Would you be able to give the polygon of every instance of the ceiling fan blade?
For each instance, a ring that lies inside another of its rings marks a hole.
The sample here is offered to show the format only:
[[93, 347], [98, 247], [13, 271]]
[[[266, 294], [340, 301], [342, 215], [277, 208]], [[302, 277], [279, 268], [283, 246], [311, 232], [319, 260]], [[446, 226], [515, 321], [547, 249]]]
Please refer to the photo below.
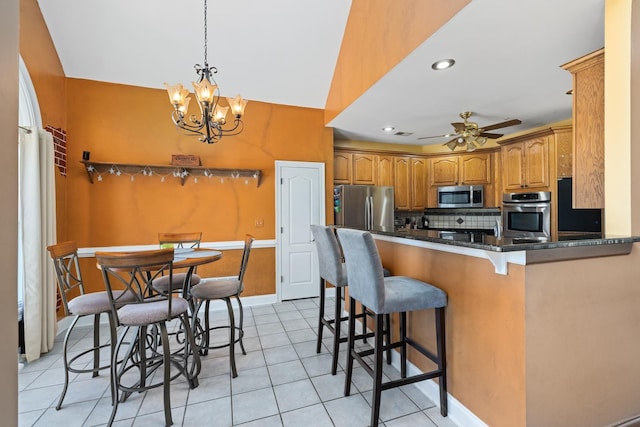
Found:
[[482, 132], [511, 126], [518, 125], [522, 123], [522, 121], [518, 119], [513, 119], [504, 122], [498, 123], [491, 125], [485, 126], [480, 129]]
[[455, 150], [455, 149], [458, 145], [458, 139], [456, 138], [453, 139], [443, 144], [444, 145], [448, 147], [451, 151]]
[[503, 134], [481, 132], [479, 135], [481, 137], [485, 137], [491, 139], [495, 139], [499, 138], [503, 136]]
[[466, 127], [465, 123], [461, 122], [454, 122], [456, 123], [451, 123], [451, 124], [454, 128], [457, 134], [458, 133], [463, 132], [466, 128]]
[[434, 138], [450, 137], [454, 135], [455, 134], [446, 134], [442, 135], [430, 136], [425, 137], [421, 137], [417, 138], [418, 140]]

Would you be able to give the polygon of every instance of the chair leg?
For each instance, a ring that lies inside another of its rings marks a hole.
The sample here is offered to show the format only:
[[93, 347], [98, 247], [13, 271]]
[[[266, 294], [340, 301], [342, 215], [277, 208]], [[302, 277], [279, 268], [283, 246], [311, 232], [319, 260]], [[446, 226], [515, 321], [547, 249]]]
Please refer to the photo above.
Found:
[[[111, 378], [112, 390], [114, 394], [112, 401], [112, 411], [107, 425], [111, 426], [114, 421], [120, 399], [119, 398], [119, 382], [120, 374], [118, 371], [118, 363], [117, 361], [120, 348], [130, 328], [126, 326], [122, 331], [113, 350], [111, 357]], [[121, 370], [124, 371], [130, 353], [133, 348], [133, 343], [131, 343], [125, 357], [122, 362]]]
[[445, 328], [445, 312], [444, 308], [437, 308], [435, 311], [436, 318], [437, 340], [438, 362], [438, 368], [443, 373], [439, 379], [440, 397], [441, 416], [446, 417], [448, 413], [447, 385], [446, 364], [446, 351]]
[[353, 364], [354, 357], [353, 357], [355, 337], [355, 319], [356, 303], [353, 298], [349, 297], [349, 308], [348, 331], [348, 336], [347, 359], [345, 380], [345, 384], [344, 395], [349, 397], [350, 393], [351, 383], [352, 378]]
[[339, 348], [341, 333], [342, 303], [341, 305], [341, 287], [335, 287], [335, 300], [334, 325], [333, 349], [331, 375], [336, 375], [337, 369], [337, 365], [339, 353]]
[[205, 323], [202, 342], [203, 342], [201, 354], [205, 356], [208, 355], [209, 348], [210, 342], [210, 334], [209, 327], [210, 329], [209, 316], [209, 307], [210, 301], [206, 299], [205, 304]]
[[374, 380], [372, 400], [372, 408], [370, 426], [373, 427], [377, 427], [379, 418], [382, 386], [382, 363], [384, 347], [383, 344], [383, 338], [385, 334], [383, 326], [384, 315], [379, 314], [375, 314], [375, 329], [374, 368]]
[[163, 391], [164, 405], [165, 425], [169, 426], [173, 424], [171, 411], [170, 392], [171, 366], [171, 355], [167, 330], [165, 322], [160, 322], [159, 326], [161, 332], [163, 352]]
[[387, 365], [391, 365], [392, 361], [391, 344], [391, 325], [392, 327], [390, 314], [385, 314], [385, 320], [386, 324], [385, 331], [385, 337], [387, 348], [386, 353], [386, 357]]
[[402, 312], [400, 315], [400, 325], [401, 357], [401, 378], [406, 378], [407, 351], [406, 334], [406, 312]]
[[96, 377], [99, 375], [100, 361], [100, 313], [94, 314], [93, 335], [93, 344], [94, 348], [93, 353], [93, 370], [92, 377]]
[[[185, 365], [184, 370], [184, 374], [192, 389], [198, 387], [199, 383], [198, 378], [201, 368], [201, 363], [198, 349], [195, 343], [195, 338], [189, 322], [188, 314], [186, 313], [180, 316], [181, 324], [185, 333], [184, 361]], [[189, 364], [190, 355], [193, 363]]]
[[80, 316], [75, 316], [75, 317], [66, 332], [63, 344], [63, 354], [64, 374], [65, 376], [63, 388], [57, 405], [55, 410], [60, 410], [60, 409], [68, 388], [69, 378], [69, 368], [67, 352], [68, 345], [68, 341], [71, 333], [74, 327], [79, 320]]
[[318, 329], [317, 342], [316, 349], [316, 353], [320, 353], [321, 351], [324, 322], [323, 323], [324, 318], [325, 300], [325, 280], [322, 278], [320, 278], [320, 301], [319, 306]]
[[233, 309], [230, 298], [224, 298], [227, 305], [229, 317], [229, 353], [231, 369], [231, 373], [233, 378], [237, 377], [237, 372], [235, 360], [235, 321]]
[[[111, 356], [115, 354], [117, 342], [117, 337], [116, 322], [111, 311], [107, 312], [109, 324], [110, 334], [110, 344]], [[117, 395], [117, 390], [115, 386], [116, 383], [113, 379], [112, 371], [113, 370], [109, 369], [111, 377], [110, 386], [111, 389], [112, 405], [116, 405]], [[109, 358], [111, 363], [118, 363], [113, 361], [113, 357]]]
[[244, 332], [243, 327], [243, 308], [239, 295], [235, 295], [239, 308], [239, 324], [238, 328], [239, 338], [239, 342], [242, 353], [245, 355], [247, 354], [243, 343]]
[[366, 337], [367, 331], [367, 308], [361, 302], [361, 310], [362, 326], [363, 339], [363, 343], [367, 343], [367, 335]]

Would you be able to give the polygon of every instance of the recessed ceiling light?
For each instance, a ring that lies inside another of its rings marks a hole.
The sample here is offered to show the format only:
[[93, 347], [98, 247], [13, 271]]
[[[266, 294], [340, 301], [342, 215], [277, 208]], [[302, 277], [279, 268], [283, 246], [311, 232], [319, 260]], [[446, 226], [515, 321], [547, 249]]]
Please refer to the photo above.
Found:
[[432, 69], [435, 70], [443, 70], [447, 69], [451, 67], [455, 64], [455, 60], [451, 59], [445, 59], [434, 62], [432, 65]]
[[390, 132], [394, 130], [395, 130], [395, 128], [390, 126], [386, 126], [388, 127], [383, 127], [382, 130], [386, 132]]

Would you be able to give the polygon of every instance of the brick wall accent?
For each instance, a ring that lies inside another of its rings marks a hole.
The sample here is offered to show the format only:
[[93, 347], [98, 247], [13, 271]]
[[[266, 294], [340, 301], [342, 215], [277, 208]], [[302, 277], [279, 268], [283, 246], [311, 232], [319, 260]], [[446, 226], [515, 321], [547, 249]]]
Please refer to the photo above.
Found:
[[54, 149], [55, 163], [59, 170], [62, 176], [66, 176], [67, 166], [67, 139], [66, 141], [67, 136], [66, 131], [60, 128], [56, 128], [50, 125], [45, 127], [46, 130], [52, 134], [53, 138], [54, 145]]

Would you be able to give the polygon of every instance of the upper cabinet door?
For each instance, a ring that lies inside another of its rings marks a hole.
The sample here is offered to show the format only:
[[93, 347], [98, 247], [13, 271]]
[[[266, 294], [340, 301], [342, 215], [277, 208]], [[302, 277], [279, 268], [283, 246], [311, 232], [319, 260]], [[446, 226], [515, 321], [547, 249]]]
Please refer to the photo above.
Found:
[[352, 153], [334, 152], [334, 184], [352, 184]]
[[409, 158], [396, 156], [394, 159], [394, 199], [395, 209], [402, 210], [410, 210], [410, 167]]
[[524, 172], [523, 145], [520, 143], [515, 143], [503, 147], [501, 151], [502, 163], [502, 169], [504, 188], [506, 190], [514, 189], [515, 190], [523, 188], [524, 182]]
[[465, 154], [460, 157], [460, 184], [471, 185], [491, 184], [491, 166], [490, 155], [487, 153], [474, 153], [472, 154]]
[[525, 184], [526, 188], [549, 187], [549, 137], [541, 137], [524, 142]]
[[430, 174], [429, 174], [431, 186], [438, 186], [457, 185], [459, 182], [459, 168], [458, 164], [459, 156], [447, 156], [443, 157], [435, 157], [430, 159]]
[[378, 160], [377, 165], [377, 185], [382, 186], [394, 186], [394, 167], [393, 156], [377, 156]]
[[376, 184], [376, 169], [377, 156], [372, 154], [353, 154], [353, 184], [372, 185]]
[[426, 186], [427, 182], [427, 160], [423, 158], [411, 158], [410, 162], [411, 168], [411, 210], [423, 211], [427, 206], [427, 190]]

